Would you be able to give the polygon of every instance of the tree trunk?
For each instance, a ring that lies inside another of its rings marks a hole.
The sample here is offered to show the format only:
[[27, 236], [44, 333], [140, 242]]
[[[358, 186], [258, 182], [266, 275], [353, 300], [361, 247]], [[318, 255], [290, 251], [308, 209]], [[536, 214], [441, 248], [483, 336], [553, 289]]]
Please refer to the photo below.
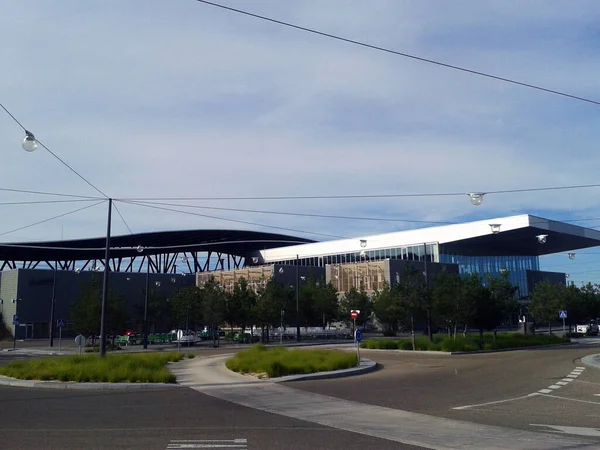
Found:
[[484, 334], [483, 329], [480, 329], [479, 331], [480, 343], [479, 341], [480, 350], [483, 350], [484, 339], [483, 332]]
[[457, 334], [457, 325], [458, 325], [456, 321], [453, 326], [453, 340], [456, 340]]
[[430, 343], [433, 342], [433, 336], [431, 324], [431, 313], [429, 309], [427, 311], [427, 328], [428, 338]]
[[493, 339], [495, 343], [496, 342], [497, 336], [497, 329], [494, 329], [493, 335]]
[[264, 325], [261, 325], [261, 343], [263, 344], [267, 343], [265, 341], [265, 329]]
[[468, 328], [468, 324], [465, 324], [464, 326], [463, 333], [463, 337], [466, 338], [467, 336]]
[[549, 334], [552, 334], [552, 329], [550, 321], [548, 325], [549, 325]]
[[412, 350], [415, 351], [416, 349], [415, 337], [414, 326], [414, 318], [411, 314], [411, 334]]

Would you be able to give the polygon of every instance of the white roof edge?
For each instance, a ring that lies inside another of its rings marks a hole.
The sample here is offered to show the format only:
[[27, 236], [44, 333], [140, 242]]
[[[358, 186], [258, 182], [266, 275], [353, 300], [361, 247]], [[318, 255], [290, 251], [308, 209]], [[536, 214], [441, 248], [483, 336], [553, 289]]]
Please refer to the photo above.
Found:
[[[322, 256], [331, 254], [359, 252], [363, 250], [374, 250], [384, 248], [437, 243], [442, 244], [492, 234], [491, 224], [500, 224], [500, 232], [533, 226], [532, 221], [548, 228], [549, 220], [526, 214], [517, 215], [469, 222], [436, 226], [411, 230], [406, 230], [381, 234], [303, 244], [258, 251], [264, 262], [271, 262], [294, 259], [296, 255], [301, 258]], [[361, 248], [361, 241], [366, 241], [366, 246]]]

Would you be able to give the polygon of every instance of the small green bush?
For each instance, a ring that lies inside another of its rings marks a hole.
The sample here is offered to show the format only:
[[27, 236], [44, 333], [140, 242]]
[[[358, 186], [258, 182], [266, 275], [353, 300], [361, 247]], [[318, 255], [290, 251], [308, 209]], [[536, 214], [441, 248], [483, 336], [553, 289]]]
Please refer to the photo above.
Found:
[[193, 353], [189, 353], [185, 356], [187, 356], [187, 358], [191, 359], [195, 358], [196, 355]]
[[[484, 333], [483, 350], [494, 350], [548, 345], [564, 343], [569, 341], [555, 335], [526, 335], [515, 333], [498, 333], [495, 340], [493, 333]], [[468, 352], [480, 350], [480, 338], [478, 334], [470, 334], [465, 337], [461, 335], [457, 336], [456, 339], [446, 335], [435, 335], [432, 343], [429, 341], [427, 336], [415, 336], [415, 346], [416, 350], [428, 351], [438, 351], [453, 352], [464, 351]], [[412, 350], [412, 343], [410, 337], [396, 340], [389, 339], [369, 340], [361, 343], [361, 348], [370, 349], [389, 349]]]
[[257, 344], [248, 349], [239, 352], [232, 358], [227, 361], [226, 365], [230, 370], [241, 373], [265, 373], [270, 377], [276, 377], [294, 374], [303, 374], [344, 369], [356, 366], [357, 362], [357, 354], [336, 350], [323, 350], [289, 349], [282, 347], [267, 349], [263, 344]]
[[35, 359], [24, 361], [16, 361], [0, 367], [0, 374], [19, 379], [34, 380], [52, 380], [86, 382], [110, 382], [114, 383], [125, 382], [175, 383], [175, 376], [165, 367], [168, 362], [180, 361], [184, 356], [182, 353], [174, 352], [166, 353], [122, 354], [110, 354], [102, 358], [97, 355], [76, 355], [63, 357]]

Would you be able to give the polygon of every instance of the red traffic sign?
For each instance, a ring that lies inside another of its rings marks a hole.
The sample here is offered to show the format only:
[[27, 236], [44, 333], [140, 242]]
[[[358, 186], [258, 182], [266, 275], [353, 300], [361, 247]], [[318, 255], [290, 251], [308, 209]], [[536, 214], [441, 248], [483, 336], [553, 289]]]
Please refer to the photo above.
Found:
[[350, 315], [352, 319], [356, 319], [358, 317], [359, 311], [357, 310], [352, 310], [350, 314]]

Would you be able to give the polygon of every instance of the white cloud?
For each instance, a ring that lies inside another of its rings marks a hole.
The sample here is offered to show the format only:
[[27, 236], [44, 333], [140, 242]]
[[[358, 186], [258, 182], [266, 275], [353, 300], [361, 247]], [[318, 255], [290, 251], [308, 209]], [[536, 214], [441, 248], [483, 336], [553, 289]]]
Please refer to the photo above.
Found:
[[[6, 88], [0, 100], [46, 144], [99, 187], [114, 197], [250, 196], [484, 191], [597, 182], [598, 107], [359, 47], [221, 11], [195, 2], [131, 1], [67, 1], [51, 4], [38, 0], [5, 1], [0, 19], [0, 38], [12, 44], [0, 50], [3, 65], [0, 82]], [[230, 1], [229, 5], [395, 49], [600, 99], [596, 73], [600, 68], [594, 26], [600, 17], [600, 7], [594, 1], [549, 2], [403, 1]], [[597, 189], [489, 196], [480, 208], [472, 208], [466, 196], [457, 197], [312, 201], [236, 201], [201, 203], [228, 207], [438, 221], [452, 221], [528, 212], [569, 218], [600, 217]], [[28, 155], [19, 148], [22, 132], [8, 117], [0, 114], [0, 148], [5, 154], [0, 169], [1, 187], [92, 194], [98, 194], [42, 150]], [[335, 220], [217, 211], [198, 212], [325, 234], [356, 235], [415, 226], [400, 223]], [[6, 236], [12, 240], [103, 235], [105, 208], [97, 207], [63, 219]], [[253, 227], [122, 204], [121, 210], [134, 230], [197, 227]], [[72, 209], [78, 205], [50, 205], [42, 207], [4, 207], [2, 232]], [[2, 202], [32, 197], [2, 193]], [[115, 218], [116, 233], [127, 231]]]

